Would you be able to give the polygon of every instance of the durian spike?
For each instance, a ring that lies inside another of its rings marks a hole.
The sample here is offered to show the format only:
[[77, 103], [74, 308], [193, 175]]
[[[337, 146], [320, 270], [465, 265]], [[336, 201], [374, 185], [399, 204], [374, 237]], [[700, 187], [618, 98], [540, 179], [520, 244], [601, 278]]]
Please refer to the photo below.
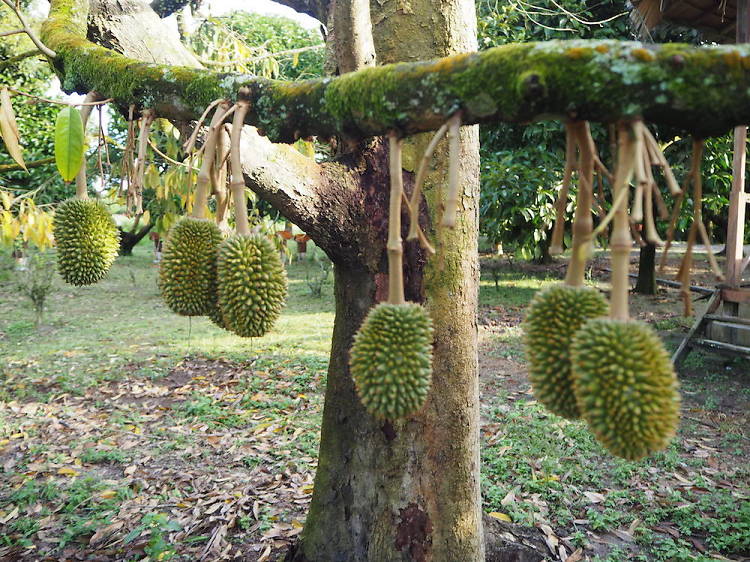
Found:
[[[87, 188], [86, 165], [85, 158], [76, 176], [76, 198], [84, 200], [88, 198]], [[96, 92], [92, 91], [85, 96], [84, 103], [80, 112], [85, 137], [85, 133], [88, 120], [93, 107], [91, 103], [101, 98]]]
[[237, 109], [234, 115], [232, 126], [230, 141], [230, 159], [231, 173], [230, 188], [234, 202], [236, 229], [238, 234], [243, 235], [249, 235], [250, 231], [246, 197], [245, 192], [245, 183], [242, 171], [240, 155], [240, 148], [242, 131], [244, 126], [245, 117], [250, 107], [248, 102], [242, 100], [237, 103]]
[[446, 121], [438, 130], [432, 138], [427, 147], [423, 155], [418, 168], [415, 180], [415, 186], [410, 201], [407, 201], [410, 218], [410, 228], [407, 236], [407, 240], [418, 239], [422, 247], [430, 254], [434, 254], [435, 250], [431, 245], [419, 225], [419, 213], [421, 194], [427, 167], [438, 144], [446, 134], [449, 126]]
[[389, 166], [390, 184], [389, 207], [388, 238], [387, 243], [389, 285], [388, 304], [405, 304], [403, 277], [403, 246], [401, 236], [401, 209], [403, 189], [402, 166], [402, 152], [403, 140], [392, 131], [388, 136], [389, 144]]
[[[614, 217], [610, 246], [611, 252], [612, 272], [611, 281], [610, 318], [627, 321], [629, 317], [628, 301], [629, 285], [629, 264], [632, 242], [627, 211], [627, 204], [619, 205]], [[633, 124], [620, 122], [618, 126], [618, 146], [617, 165], [613, 187], [615, 200], [623, 190], [627, 191], [635, 169], [640, 158], [637, 149], [638, 123]]]
[[585, 278], [585, 268], [590, 248], [593, 225], [593, 220], [591, 215], [593, 194], [594, 154], [594, 143], [585, 122], [574, 122], [571, 127], [580, 153], [580, 159], [579, 182], [575, 213], [572, 229], [573, 234], [572, 251], [565, 279], [567, 285], [577, 287], [582, 286]]
[[457, 111], [448, 121], [449, 161], [448, 180], [448, 194], [446, 202], [445, 209], [441, 223], [441, 227], [454, 228], [456, 223], [456, 218], [459, 200], [460, 176], [459, 172], [460, 158], [460, 137], [461, 113]]
[[147, 153], [148, 139], [151, 126], [155, 117], [153, 110], [146, 109], [142, 111], [138, 142], [137, 165], [135, 172], [134, 207], [133, 211], [136, 216], [143, 214], [142, 200], [142, 196], [144, 184], [146, 155]]
[[566, 142], [565, 165], [561, 187], [558, 193], [554, 206], [556, 215], [549, 250], [551, 255], [558, 255], [563, 253], [563, 244], [565, 221], [565, 211], [573, 173], [575, 167], [576, 149], [575, 136], [570, 122], [565, 122]]
[[650, 131], [644, 125], [645, 140], [651, 151], [652, 155], [656, 157], [656, 160], [652, 160], [652, 162], [657, 163], [662, 167], [663, 173], [668, 187], [672, 196], [676, 196], [682, 193], [684, 191], [679, 187], [672, 170], [663, 152]]
[[218, 132], [218, 127], [222, 122], [230, 109], [228, 102], [224, 101], [217, 106], [211, 121], [207, 137], [204, 144], [203, 157], [202, 165], [197, 180], [197, 187], [195, 201], [192, 216], [195, 218], [205, 218], [210, 185], [211, 183], [211, 172], [214, 162], [216, 143], [216, 136]]

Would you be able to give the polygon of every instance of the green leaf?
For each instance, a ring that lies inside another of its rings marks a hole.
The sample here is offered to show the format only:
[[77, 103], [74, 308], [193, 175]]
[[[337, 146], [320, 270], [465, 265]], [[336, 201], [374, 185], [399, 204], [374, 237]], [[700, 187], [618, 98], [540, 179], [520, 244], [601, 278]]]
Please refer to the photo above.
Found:
[[84, 153], [84, 130], [80, 112], [72, 106], [67, 106], [58, 113], [55, 129], [55, 159], [58, 170], [65, 181], [70, 181], [74, 179], [83, 163]]

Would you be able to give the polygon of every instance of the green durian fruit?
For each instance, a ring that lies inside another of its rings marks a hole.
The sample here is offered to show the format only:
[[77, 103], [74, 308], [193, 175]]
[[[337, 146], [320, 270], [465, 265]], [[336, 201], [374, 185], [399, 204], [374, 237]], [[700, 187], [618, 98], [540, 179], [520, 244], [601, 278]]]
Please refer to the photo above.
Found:
[[214, 222], [190, 217], [182, 217], [170, 230], [164, 248], [160, 269], [159, 283], [163, 300], [173, 312], [185, 316], [203, 316], [211, 314], [216, 306], [217, 248], [222, 239], [221, 232]]
[[260, 337], [270, 330], [280, 313], [287, 295], [286, 275], [277, 251], [266, 237], [258, 235], [234, 235], [220, 244], [218, 254], [218, 301], [223, 321], [227, 329], [243, 337]]
[[665, 447], [677, 431], [680, 402], [677, 379], [669, 356], [660, 339], [653, 329], [641, 322], [594, 319], [586, 323], [576, 334], [571, 345], [571, 354], [575, 393], [581, 413], [597, 439], [613, 454], [629, 460], [637, 460]]
[[78, 286], [96, 283], [106, 276], [119, 251], [119, 233], [114, 221], [104, 205], [100, 201], [90, 200], [70, 199], [60, 204], [55, 212], [53, 220], [53, 232], [56, 243], [58, 268], [60, 275], [67, 283]]
[[526, 352], [529, 363], [529, 375], [535, 398], [552, 412], [568, 419], [578, 419], [580, 414], [573, 391], [569, 350], [572, 338], [580, 327], [589, 319], [608, 315], [608, 302], [596, 289], [563, 285], [553, 285], [539, 292], [532, 301], [524, 324]]
[[423, 405], [431, 385], [433, 328], [431, 319], [423, 307], [416, 303], [396, 304], [380, 303], [369, 312], [355, 338], [350, 355], [350, 368], [360, 399], [368, 412], [377, 418], [393, 420], [416, 413]]

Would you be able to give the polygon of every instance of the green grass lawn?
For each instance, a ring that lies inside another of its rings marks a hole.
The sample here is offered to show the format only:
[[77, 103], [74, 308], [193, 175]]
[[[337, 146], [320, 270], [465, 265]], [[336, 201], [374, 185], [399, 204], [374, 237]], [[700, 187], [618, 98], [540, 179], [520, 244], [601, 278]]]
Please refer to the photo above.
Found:
[[[188, 319], [171, 314], [160, 300], [149, 246], [141, 245], [133, 257], [119, 258], [107, 280], [91, 287], [73, 288], [57, 280], [43, 325], [36, 330], [31, 305], [18, 295], [11, 260], [0, 261], [0, 559], [34, 560], [43, 554], [57, 560], [87, 554], [103, 560], [196, 560], [215, 545], [259, 559], [269, 547], [271, 561], [278, 558], [303, 525], [312, 487], [333, 317], [332, 284], [324, 284], [321, 298], [312, 298], [306, 279], [316, 266], [294, 265], [289, 268], [289, 302], [274, 330], [263, 338], [243, 339], [223, 331], [204, 318]], [[524, 525], [547, 526], [569, 555], [578, 549], [590, 560], [708, 560], [719, 554], [733, 560], [750, 554], [750, 472], [748, 468], [750, 368], [746, 362], [697, 353], [690, 356], [682, 383], [684, 407], [679, 437], [669, 449], [637, 464], [613, 459], [593, 439], [584, 424], [552, 416], [532, 399], [525, 371], [521, 323], [527, 303], [540, 288], [556, 281], [559, 273], [513, 267], [493, 275], [483, 274], [480, 286], [480, 354], [482, 390], [482, 482], [485, 510], [498, 518]], [[659, 329], [684, 331], [687, 323], [679, 319], [676, 297], [661, 295], [658, 302], [634, 297], [635, 311]]]

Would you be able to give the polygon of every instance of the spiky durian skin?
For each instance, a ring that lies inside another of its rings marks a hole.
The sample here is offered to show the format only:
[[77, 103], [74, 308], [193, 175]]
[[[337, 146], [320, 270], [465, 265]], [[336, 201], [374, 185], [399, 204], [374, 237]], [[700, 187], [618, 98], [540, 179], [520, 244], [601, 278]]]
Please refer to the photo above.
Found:
[[242, 337], [260, 337], [269, 331], [279, 316], [287, 295], [287, 286], [286, 275], [277, 251], [266, 237], [258, 235], [235, 235], [221, 243], [218, 253], [218, 301], [225, 327]]
[[571, 377], [570, 350], [571, 340], [578, 329], [589, 319], [605, 316], [608, 310], [607, 300], [594, 288], [553, 285], [539, 292], [531, 302], [524, 325], [526, 349], [529, 366], [529, 375], [535, 398], [552, 412], [568, 419], [579, 419], [580, 414], [573, 390], [573, 382]]
[[369, 413], [377, 418], [393, 420], [405, 417], [418, 411], [424, 403], [431, 385], [433, 328], [431, 319], [423, 307], [416, 303], [396, 304], [380, 303], [369, 312], [355, 338], [350, 355], [350, 369], [361, 401]]
[[69, 284], [80, 286], [96, 283], [106, 276], [119, 251], [119, 233], [114, 221], [104, 205], [97, 200], [88, 200], [70, 199], [60, 204], [56, 210], [53, 219], [53, 231], [57, 249], [57, 262], [60, 275]]
[[680, 402], [677, 379], [669, 356], [657, 334], [648, 326], [640, 322], [605, 319], [594, 319], [586, 323], [576, 334], [571, 346], [571, 355], [576, 398], [583, 417], [598, 440], [613, 454], [629, 460], [637, 460], [666, 447], [678, 428]]
[[172, 311], [182, 316], [200, 316], [209, 315], [216, 307], [217, 248], [222, 239], [221, 232], [213, 222], [207, 220], [188, 217], [183, 217], [171, 228], [165, 244], [160, 269], [160, 287], [163, 300]]

